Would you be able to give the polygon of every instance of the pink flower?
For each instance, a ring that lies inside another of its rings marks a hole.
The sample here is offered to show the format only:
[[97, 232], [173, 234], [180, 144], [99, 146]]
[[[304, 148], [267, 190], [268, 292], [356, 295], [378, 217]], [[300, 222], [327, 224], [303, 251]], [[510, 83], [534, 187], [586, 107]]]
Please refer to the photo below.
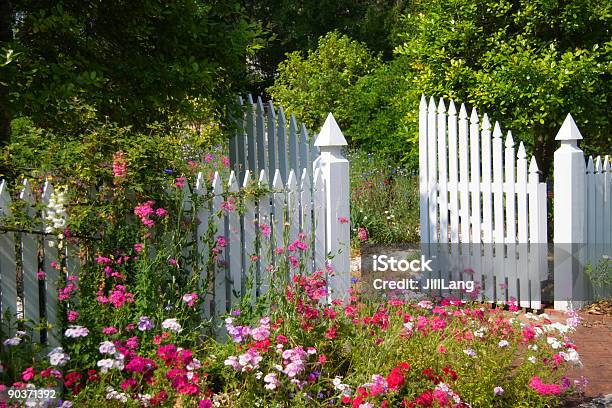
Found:
[[199, 400], [199, 408], [212, 408], [213, 406], [213, 404], [211, 400], [209, 399]]
[[230, 161], [229, 157], [225, 156], [222, 156], [221, 161], [223, 166], [227, 168], [228, 167], [230, 166]]
[[168, 264], [172, 266], [177, 266], [178, 263], [176, 259], [172, 258], [168, 260]]
[[185, 186], [186, 182], [186, 178], [184, 177], [177, 177], [175, 180], [175, 186], [178, 188], [182, 188]]
[[204, 158], [204, 161], [207, 163], [211, 163], [214, 159], [214, 155], [210, 154], [212, 153], [207, 153]]
[[103, 334], [108, 335], [110, 335], [118, 333], [118, 329], [112, 326], [110, 326], [102, 329]]
[[191, 307], [195, 304], [195, 302], [198, 298], [198, 294], [196, 293], [189, 293], [191, 294], [187, 294], [183, 295], [182, 300], [187, 303], [188, 306]]
[[134, 250], [138, 253], [140, 253], [141, 252], [143, 248], [143, 244], [137, 243], [138, 244], [134, 244]]
[[217, 246], [221, 248], [224, 248], [226, 245], [226, 240], [224, 236], [218, 236], [217, 239]]
[[358, 234], [358, 239], [362, 242], [364, 242], [368, 240], [368, 233], [365, 227], [360, 227], [359, 226], [357, 236]]
[[350, 220], [346, 217], [342, 216], [343, 217], [339, 217], [338, 220], [341, 223], [348, 223], [349, 221]]
[[22, 373], [22, 379], [27, 382], [34, 378], [35, 373], [33, 367], [27, 367]]
[[165, 217], [168, 213], [168, 211], [163, 208], [157, 208], [155, 211], [156, 216], [160, 217]]
[[271, 230], [270, 226], [266, 224], [260, 224], [260, 229], [263, 235], [267, 238], [270, 236]]
[[559, 395], [561, 392], [561, 387], [556, 384], [544, 384], [538, 376], [533, 376], [529, 383], [530, 388], [534, 389], [538, 394], [543, 395]]
[[44, 280], [46, 277], [46, 273], [44, 271], [41, 271], [37, 272], [37, 279], [40, 280]]
[[67, 314], [67, 317], [69, 322], [73, 322], [76, 321], [79, 316], [79, 314], [77, 311], [69, 310]]
[[115, 184], [118, 184], [121, 180], [126, 177], [127, 164], [124, 157], [124, 153], [121, 151], [119, 151], [113, 154], [113, 175], [115, 179]]

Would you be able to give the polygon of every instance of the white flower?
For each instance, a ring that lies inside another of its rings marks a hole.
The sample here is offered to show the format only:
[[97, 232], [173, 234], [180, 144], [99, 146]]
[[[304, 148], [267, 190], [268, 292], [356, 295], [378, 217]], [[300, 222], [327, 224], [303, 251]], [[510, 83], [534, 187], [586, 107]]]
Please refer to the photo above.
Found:
[[554, 349], [558, 349], [562, 347], [562, 343], [557, 339], [553, 337], [548, 337], [547, 339], [547, 343]]
[[472, 349], [467, 349], [462, 351], [464, 352], [464, 353], [470, 357], [476, 357], [476, 352]]
[[57, 347], [50, 351], [48, 355], [50, 362], [50, 364], [54, 366], [62, 366], [66, 364], [70, 359], [69, 355], [65, 353], [62, 347]]
[[99, 348], [99, 352], [102, 354], [109, 354], [111, 355], [116, 353], [116, 349], [113, 343], [109, 341], [103, 341], [102, 343], [101, 341]]
[[18, 337], [14, 337], [12, 338], [11, 338], [4, 340], [3, 345], [6, 346], [16, 346], [20, 344], [22, 340]]
[[85, 327], [81, 326], [71, 326], [64, 332], [65, 336], [70, 338], [85, 337], [89, 334], [89, 330]]
[[506, 340], [501, 340], [500, 342], [499, 340], [498, 346], [501, 347], [505, 347], [509, 346], [509, 342]]
[[481, 328], [475, 331], [474, 332], [474, 336], [479, 338], [483, 338], [486, 330], [485, 328]]
[[[102, 359], [104, 360], [100, 360], [97, 362], [97, 366], [100, 367], [100, 372], [105, 373], [112, 369], [114, 365], [114, 360], [112, 359]], [[108, 396], [107, 399], [109, 399]]]
[[167, 319], [162, 322], [162, 328], [178, 333], [182, 331], [182, 327], [181, 326], [178, 322], [176, 318], [170, 318], [172, 319]]
[[566, 352], [562, 352], [558, 353], [564, 358], [564, 360], [578, 366], [582, 366], [579, 355], [577, 351], [571, 348], [568, 348]]
[[531, 350], [536, 351], [538, 350], [538, 346], [535, 344], [531, 344], [533, 345], [529, 345], [528, 348]]
[[529, 361], [534, 364], [535, 364], [537, 360], [535, 356], [531, 356], [528, 358], [528, 362]]

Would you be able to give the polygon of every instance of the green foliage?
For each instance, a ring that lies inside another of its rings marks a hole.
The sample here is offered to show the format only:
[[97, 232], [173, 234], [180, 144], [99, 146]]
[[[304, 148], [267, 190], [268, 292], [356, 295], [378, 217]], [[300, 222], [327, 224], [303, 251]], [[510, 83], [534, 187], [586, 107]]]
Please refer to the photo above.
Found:
[[381, 52], [385, 59], [392, 57], [393, 45], [391, 35], [400, 20], [401, 15], [407, 8], [409, 2], [404, 0], [303, 0], [299, 1], [277, 0], [262, 1], [244, 0], [243, 3], [249, 15], [261, 22], [263, 28], [267, 34], [267, 41], [264, 47], [257, 49], [252, 62], [254, 68], [261, 77], [261, 83], [255, 83], [253, 88], [258, 88], [258, 93], [274, 82], [277, 67], [286, 57], [287, 53], [297, 51], [305, 53], [316, 48], [320, 37], [325, 36], [328, 32], [335, 31], [365, 43], [373, 52]]
[[[403, 32], [398, 34], [399, 42], [396, 53], [404, 57], [413, 87], [420, 92], [462, 101], [486, 111], [507, 129], [511, 129], [534, 150], [543, 174], [548, 174], [555, 145], [554, 138], [567, 113], [571, 112], [585, 136], [587, 150], [606, 151], [611, 144], [610, 134], [609, 99], [612, 90], [609, 79], [612, 67], [610, 35], [608, 29], [612, 16], [610, 3], [605, 1], [505, 1], [477, 0], [467, 1], [446, 1], [430, 0], [418, 4], [413, 12], [405, 15]], [[416, 109], [416, 99], [410, 109]]]
[[13, 28], [16, 35], [9, 48], [13, 51], [13, 60], [1, 68], [3, 85], [9, 94], [0, 103], [3, 110], [8, 110], [12, 117], [29, 116], [37, 126], [54, 130], [63, 136], [78, 134], [88, 128], [81, 120], [83, 111], [87, 111], [99, 122], [110, 121], [142, 131], [151, 123], [160, 122], [167, 128], [177, 122], [203, 115], [202, 107], [209, 107], [218, 112], [224, 111], [223, 106], [232, 95], [232, 87], [240, 84], [246, 76], [245, 56], [258, 31], [244, 16], [238, 2], [182, 0], [170, 2], [122, 1], [110, 0], [84, 4], [79, 1], [44, 2], [28, 0], [11, 1], [15, 18]]
[[351, 192], [351, 225], [354, 247], [360, 240], [358, 234], [360, 228], [365, 228], [368, 235], [368, 242], [384, 244], [403, 243], [414, 243], [419, 242], [419, 210], [418, 181], [416, 176], [412, 175], [404, 168], [390, 165], [391, 160], [383, 155], [376, 155], [359, 151], [355, 151], [348, 156], [351, 164], [350, 170]]
[[322, 124], [329, 111], [333, 112], [336, 119], [347, 137], [351, 139], [351, 133], [349, 129], [353, 114], [349, 103], [351, 96], [350, 89], [357, 83], [359, 79], [371, 73], [382, 64], [380, 59], [370, 53], [364, 44], [352, 40], [347, 36], [336, 33], [330, 33], [320, 39], [317, 49], [309, 52], [306, 58], [298, 51], [288, 54], [287, 59], [280, 64], [278, 70], [278, 77], [274, 85], [268, 89], [274, 100], [284, 106], [287, 111], [292, 112], [311, 129], [318, 129]]

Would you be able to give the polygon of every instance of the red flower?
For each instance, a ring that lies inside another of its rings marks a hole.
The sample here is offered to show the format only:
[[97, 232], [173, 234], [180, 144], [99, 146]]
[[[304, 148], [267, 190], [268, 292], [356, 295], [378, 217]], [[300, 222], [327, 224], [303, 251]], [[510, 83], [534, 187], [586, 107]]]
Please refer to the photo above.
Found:
[[331, 326], [326, 332], [325, 337], [331, 340], [332, 339], [334, 339], [337, 335], [337, 329], [335, 326]]
[[405, 380], [402, 370], [398, 367], [395, 367], [389, 374], [386, 379], [388, 384], [389, 388], [396, 390], [404, 384]]
[[445, 366], [443, 369], [444, 374], [446, 375], [453, 380], [456, 380], [458, 377], [456, 372], [449, 366]]

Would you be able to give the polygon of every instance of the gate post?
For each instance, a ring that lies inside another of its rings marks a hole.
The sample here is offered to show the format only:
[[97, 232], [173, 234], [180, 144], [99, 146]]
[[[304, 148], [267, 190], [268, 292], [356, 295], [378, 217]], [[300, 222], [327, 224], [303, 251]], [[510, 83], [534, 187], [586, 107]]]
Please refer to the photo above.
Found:
[[324, 177], [326, 184], [325, 192], [326, 198], [326, 254], [332, 258], [329, 262], [332, 269], [328, 274], [328, 283], [331, 293], [331, 298], [341, 299], [348, 298], [350, 286], [350, 228], [349, 163], [342, 151], [343, 147], [348, 145], [332, 114], [330, 112], [313, 146], [320, 147], [320, 157], [317, 163]]
[[585, 179], [586, 169], [583, 151], [577, 145], [577, 141], [583, 139], [571, 115], [568, 114], [555, 139], [561, 142], [561, 146], [554, 152], [554, 309], [563, 310], [580, 307], [586, 293], [583, 278], [583, 265], [580, 254], [585, 242], [585, 226], [586, 202]]

